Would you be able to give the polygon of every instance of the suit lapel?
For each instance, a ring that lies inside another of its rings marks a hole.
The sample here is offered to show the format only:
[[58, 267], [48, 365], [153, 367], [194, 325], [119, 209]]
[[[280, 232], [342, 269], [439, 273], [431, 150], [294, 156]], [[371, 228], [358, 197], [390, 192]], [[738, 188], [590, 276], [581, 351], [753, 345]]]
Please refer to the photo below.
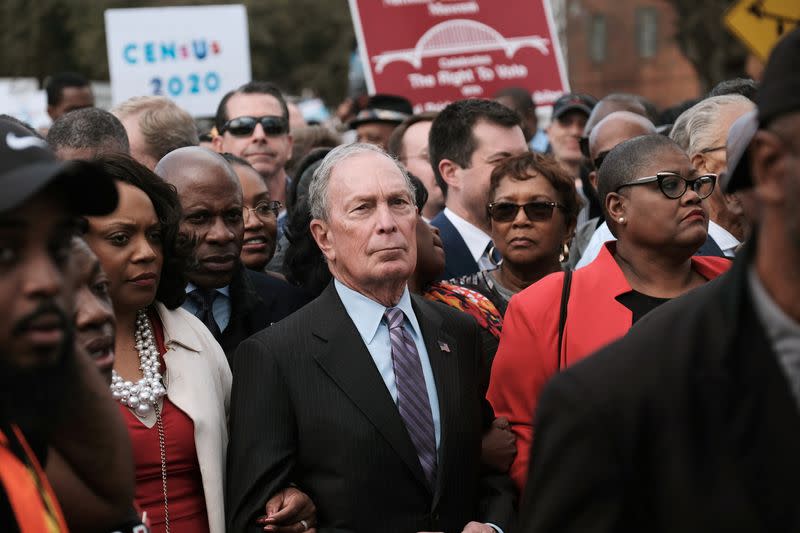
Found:
[[459, 375], [454, 365], [459, 355], [455, 351], [457, 346], [454, 339], [441, 330], [441, 316], [434, 311], [431, 306], [416, 296], [412, 296], [412, 302], [424, 339], [436, 385], [440, 416], [440, 442], [438, 458], [438, 470], [432, 509], [436, 507], [441, 493], [441, 488], [445, 486], [445, 479], [447, 471], [446, 464], [450, 454], [445, 453], [455, 419], [458, 415], [459, 397], [461, 390], [459, 383]]
[[430, 490], [428, 483], [425, 477], [416, 451], [397, 408], [369, 352], [343, 306], [331, 282], [319, 299], [321, 321], [313, 326], [313, 334], [326, 343], [314, 356], [320, 366], [377, 429], [406, 464], [421, 484]]

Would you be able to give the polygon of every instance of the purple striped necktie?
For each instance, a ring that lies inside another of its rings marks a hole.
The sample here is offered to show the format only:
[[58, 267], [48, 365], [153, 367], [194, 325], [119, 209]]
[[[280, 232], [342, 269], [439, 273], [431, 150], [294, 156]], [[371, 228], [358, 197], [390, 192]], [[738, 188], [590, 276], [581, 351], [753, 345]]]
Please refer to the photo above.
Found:
[[398, 408], [418, 455], [424, 473], [431, 486], [434, 486], [437, 467], [437, 458], [435, 432], [430, 404], [418, 351], [412, 338], [403, 327], [405, 315], [401, 309], [394, 307], [387, 309], [384, 315], [388, 323], [391, 342], [391, 351], [398, 395]]

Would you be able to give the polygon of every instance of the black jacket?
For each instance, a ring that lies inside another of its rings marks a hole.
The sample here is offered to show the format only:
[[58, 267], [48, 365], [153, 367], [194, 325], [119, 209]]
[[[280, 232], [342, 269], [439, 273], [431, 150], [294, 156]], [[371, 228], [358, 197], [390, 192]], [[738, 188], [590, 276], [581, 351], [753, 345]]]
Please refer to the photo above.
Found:
[[219, 341], [230, 363], [232, 355], [242, 341], [261, 330], [281, 320], [310, 301], [309, 297], [304, 291], [276, 278], [241, 267], [234, 277], [230, 285], [231, 314], [229, 323], [221, 335]]
[[258, 531], [255, 520], [270, 497], [291, 482], [309, 494], [316, 506], [319, 533], [334, 531], [404, 533], [423, 531], [459, 532], [471, 520], [493, 522], [511, 533], [508, 525], [513, 515], [514, 491], [508, 476], [481, 473], [480, 446], [486, 412], [479, 382], [481, 354], [477, 323], [470, 317], [449, 307], [412, 296], [413, 306], [422, 331], [436, 383], [441, 419], [441, 438], [436, 486], [432, 489], [426, 481], [414, 447], [397, 408], [364, 342], [348, 315], [332, 283], [317, 299], [290, 317], [242, 343], [234, 358], [226, 500], [226, 516], [229, 532]]
[[796, 489], [800, 475], [800, 415], [786, 379], [752, 305], [746, 276], [753, 255], [751, 246], [736, 261], [730, 271], [714, 281], [658, 308], [636, 324], [627, 336], [556, 376], [544, 390], [535, 419], [535, 434], [528, 483], [521, 510], [521, 530], [528, 532], [709, 532], [800, 532], [800, 508]]

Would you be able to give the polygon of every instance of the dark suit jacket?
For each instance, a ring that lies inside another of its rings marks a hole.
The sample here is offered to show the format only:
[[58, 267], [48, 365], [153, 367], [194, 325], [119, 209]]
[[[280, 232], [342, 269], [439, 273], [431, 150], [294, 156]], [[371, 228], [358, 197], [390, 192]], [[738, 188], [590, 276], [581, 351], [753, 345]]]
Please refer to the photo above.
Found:
[[229, 324], [221, 334], [219, 341], [229, 361], [239, 344], [245, 339], [289, 315], [310, 301], [309, 296], [303, 291], [279, 279], [241, 267], [239, 271], [235, 274], [230, 286], [231, 314]]
[[480, 471], [480, 443], [483, 426], [479, 371], [481, 355], [478, 327], [472, 318], [453, 309], [412, 296], [413, 305], [423, 333], [437, 388], [441, 417], [441, 436], [436, 487], [432, 489], [425, 479], [415, 450], [396, 406], [332, 283], [316, 300], [283, 321], [246, 340], [235, 354], [226, 502], [228, 531], [257, 531], [254, 521], [263, 512], [265, 501], [292, 481], [310, 495], [316, 505], [320, 531], [391, 532], [443, 531], [458, 532], [471, 520], [496, 523], [508, 532], [515, 497], [507, 475], [483, 475]]
[[728, 273], [679, 299], [666, 303], [639, 321], [626, 337], [554, 377], [541, 397], [535, 423], [536, 434], [521, 514], [524, 532], [708, 532], [757, 532], [800, 531], [800, 509], [795, 492], [800, 474], [800, 415], [777, 358], [753, 309], [747, 281], [751, 249], [739, 256]]
[[445, 215], [444, 212], [440, 212], [430, 223], [439, 229], [441, 238], [445, 252], [445, 268], [439, 280], [447, 280], [475, 273], [479, 270], [479, 266], [472, 256], [464, 240], [456, 228]]

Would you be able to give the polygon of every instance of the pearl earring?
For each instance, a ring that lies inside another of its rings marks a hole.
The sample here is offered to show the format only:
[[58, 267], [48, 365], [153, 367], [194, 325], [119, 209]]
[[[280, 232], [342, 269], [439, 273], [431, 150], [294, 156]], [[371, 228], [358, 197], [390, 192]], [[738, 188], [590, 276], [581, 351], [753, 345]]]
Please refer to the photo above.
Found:
[[625, 221], [624, 217], [619, 217], [618, 222], [620, 223], [624, 223]]

